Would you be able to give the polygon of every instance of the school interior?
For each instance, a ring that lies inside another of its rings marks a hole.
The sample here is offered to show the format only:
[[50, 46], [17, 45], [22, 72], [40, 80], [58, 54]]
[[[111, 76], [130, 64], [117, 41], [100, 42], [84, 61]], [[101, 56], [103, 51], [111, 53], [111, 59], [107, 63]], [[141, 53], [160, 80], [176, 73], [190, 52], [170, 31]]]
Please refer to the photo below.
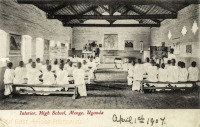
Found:
[[9, 0], [0, 1], [0, 110], [27, 109], [200, 109], [199, 81], [200, 77], [199, 71], [200, 67], [200, 45], [199, 38], [200, 34], [199, 30], [200, 4], [198, 0], [184, 1], [186, 0], [157, 0], [153, 1], [145, 0], [108, 0], [106, 1], [96, 0]]

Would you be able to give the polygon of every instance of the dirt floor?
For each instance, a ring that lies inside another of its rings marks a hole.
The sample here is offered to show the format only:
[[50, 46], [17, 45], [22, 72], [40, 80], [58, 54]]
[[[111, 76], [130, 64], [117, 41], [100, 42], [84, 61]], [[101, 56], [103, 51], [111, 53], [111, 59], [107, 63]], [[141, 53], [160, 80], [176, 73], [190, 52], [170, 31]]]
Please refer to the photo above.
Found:
[[144, 94], [131, 90], [131, 86], [127, 86], [126, 80], [127, 72], [107, 70], [105, 71], [100, 70], [97, 74], [97, 81], [96, 81], [89, 85], [87, 85], [87, 90], [88, 96], [79, 98], [75, 100], [72, 100], [71, 96], [65, 95], [54, 95], [44, 96], [34, 95], [36, 96], [30, 95], [20, 95], [13, 98], [6, 98], [0, 101], [0, 110], [29, 109], [200, 109], [200, 89], [193, 92], [181, 91], [167, 91]]

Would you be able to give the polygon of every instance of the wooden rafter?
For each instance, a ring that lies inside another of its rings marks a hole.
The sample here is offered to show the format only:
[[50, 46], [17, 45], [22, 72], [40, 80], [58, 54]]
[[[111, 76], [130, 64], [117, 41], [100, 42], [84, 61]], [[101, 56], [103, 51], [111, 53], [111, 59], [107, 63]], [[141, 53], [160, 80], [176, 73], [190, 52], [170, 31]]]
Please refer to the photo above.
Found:
[[[131, 9], [127, 9], [125, 12], [121, 13], [122, 16], [127, 14], [130, 10]], [[113, 23], [117, 21], [118, 20], [113, 20]]]
[[67, 27], [160, 27], [160, 24], [68, 24], [64, 23], [63, 25]]
[[198, 0], [16, 0], [19, 2], [17, 3], [26, 4], [66, 4], [70, 5], [84, 4], [101, 5], [113, 5], [117, 3], [119, 6], [119, 4], [128, 5], [143, 5], [160, 4], [200, 4], [200, 1]]
[[52, 17], [48, 17], [49, 19], [53, 18], [51, 19], [90, 19], [97, 20], [95, 19], [100, 20], [117, 20], [132, 19], [153, 19], [151, 20], [158, 19], [175, 19], [177, 18], [177, 14], [151, 14], [145, 15], [147, 14], [143, 15], [142, 14], [140, 15], [103, 15], [97, 11], [96, 10], [92, 10], [98, 15], [55, 15]]
[[[93, 6], [87, 9], [83, 12], [77, 14], [77, 16], [86, 14], [87, 13], [99, 7], [97, 6]], [[71, 21], [73, 19], [67, 19], [63, 22], [66, 23], [67, 23]], [[49, 18], [49, 17], [48, 16], [48, 18]]]
[[166, 5], [159, 4], [155, 4], [158, 6], [172, 13], [176, 13], [177, 12], [173, 9], [169, 7], [164, 6]]
[[53, 9], [49, 11], [48, 12], [52, 14], [53, 14], [62, 9], [68, 6], [66, 5], [60, 5], [58, 6]]
[[[127, 7], [126, 5], [127, 8], [136, 13], [140, 15], [147, 15], [144, 13], [142, 13], [138, 11], [134, 8], [133, 7], [128, 5]], [[159, 24], [161, 22], [155, 18], [156, 19], [150, 19], [153, 21]]]

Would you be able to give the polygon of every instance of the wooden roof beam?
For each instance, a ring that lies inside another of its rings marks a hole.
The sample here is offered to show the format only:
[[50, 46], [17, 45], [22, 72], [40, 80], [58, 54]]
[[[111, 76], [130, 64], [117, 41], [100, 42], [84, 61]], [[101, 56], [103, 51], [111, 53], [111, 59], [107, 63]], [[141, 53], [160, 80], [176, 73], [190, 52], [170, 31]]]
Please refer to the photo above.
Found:
[[86, 19], [101, 20], [117, 20], [132, 19], [175, 19], [177, 18], [177, 14], [151, 14], [145, 15], [147, 14], [143, 15], [142, 14], [140, 15], [103, 15], [97, 11], [95, 10], [93, 10], [94, 12], [98, 14], [99, 15], [56, 15], [50, 16], [47, 18], [52, 19]]
[[69, 27], [160, 27], [160, 24], [71, 24], [63, 23], [64, 26]]
[[71, 5], [84, 4], [101, 5], [113, 5], [117, 4], [128, 5], [143, 5], [160, 4], [200, 4], [200, 1], [198, 0], [16, 0], [19, 2], [17, 3], [26, 4], [64, 4]]

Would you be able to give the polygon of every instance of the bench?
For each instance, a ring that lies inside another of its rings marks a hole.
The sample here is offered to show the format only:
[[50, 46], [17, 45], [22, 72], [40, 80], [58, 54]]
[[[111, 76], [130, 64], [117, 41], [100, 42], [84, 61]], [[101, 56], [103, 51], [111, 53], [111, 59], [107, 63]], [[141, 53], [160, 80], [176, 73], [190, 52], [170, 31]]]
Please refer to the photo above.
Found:
[[[200, 82], [200, 81], [194, 81], [180, 82], [175, 82], [177, 83], [171, 82], [151, 82], [147, 80], [143, 80], [141, 83], [140, 90], [141, 93], [144, 93], [144, 90], [148, 90], [159, 89], [165, 90], [166, 89], [170, 89], [174, 90], [181, 89], [186, 89], [184, 90], [189, 89], [193, 91], [194, 91], [195, 86], [196, 88], [196, 83], [199, 82]], [[145, 87], [144, 84], [145, 83], [150, 84], [148, 83], [155, 84], [192, 84], [192, 87], [154, 87], [156, 86], [149, 87]]]
[[[72, 99], [76, 99], [78, 95], [78, 88], [76, 88], [82, 84], [74, 84], [58, 85], [37, 85], [21, 84], [9, 84], [11, 85], [13, 90], [12, 95], [18, 94], [22, 93], [20, 94], [26, 94], [30, 93], [33, 94], [42, 93], [46, 94], [44, 93], [57, 94], [70, 94], [74, 95], [72, 97]], [[34, 87], [35, 89], [36, 87], [49, 88], [73, 88], [73, 91], [35, 91]], [[28, 87], [34, 90], [26, 90], [22, 91], [20, 90], [16, 90], [17, 87], [21, 87], [19, 88], [25, 87], [27, 88]]]

